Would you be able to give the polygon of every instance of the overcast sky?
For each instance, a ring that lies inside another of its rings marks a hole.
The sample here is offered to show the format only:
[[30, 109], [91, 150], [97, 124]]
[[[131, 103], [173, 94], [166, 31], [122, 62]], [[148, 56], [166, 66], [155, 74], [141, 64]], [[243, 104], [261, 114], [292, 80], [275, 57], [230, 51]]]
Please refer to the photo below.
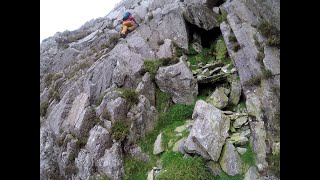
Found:
[[112, 10], [116, 3], [120, 2], [120, 0], [40, 0], [40, 43], [44, 39], [54, 35], [57, 32], [62, 32], [66, 30], [70, 30], [71, 31], [79, 28], [86, 22], [92, 19], [105, 16]]

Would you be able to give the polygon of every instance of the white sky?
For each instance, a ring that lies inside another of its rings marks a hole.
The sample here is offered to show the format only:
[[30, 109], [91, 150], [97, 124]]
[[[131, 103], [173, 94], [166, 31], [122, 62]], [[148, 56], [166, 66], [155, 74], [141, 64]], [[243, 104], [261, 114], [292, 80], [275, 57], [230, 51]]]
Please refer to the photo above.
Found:
[[92, 19], [96, 19], [97, 18], [106, 16], [114, 7], [116, 3], [120, 2], [120, 0], [40, 0], [40, 43], [44, 39], [54, 35], [57, 32], [62, 32], [66, 30], [70, 30], [71, 31], [79, 28], [86, 22]]

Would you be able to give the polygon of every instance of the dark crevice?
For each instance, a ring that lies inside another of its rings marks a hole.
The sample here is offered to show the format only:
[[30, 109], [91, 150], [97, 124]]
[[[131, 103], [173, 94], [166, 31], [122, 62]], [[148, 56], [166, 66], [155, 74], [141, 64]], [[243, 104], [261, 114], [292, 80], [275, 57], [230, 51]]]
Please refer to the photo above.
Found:
[[211, 44], [215, 41], [218, 36], [221, 35], [221, 31], [219, 27], [216, 27], [212, 29], [207, 31], [207, 30], [200, 28], [197, 26], [188, 22], [189, 21], [185, 21], [188, 37], [189, 44], [190, 43], [194, 41], [193, 35], [196, 34], [200, 35], [201, 39], [201, 44], [203, 48], [210, 48]]
[[208, 1], [206, 4], [206, 5], [209, 9], [213, 9], [211, 8], [215, 7], [219, 6], [225, 2], [225, 0], [217, 0], [219, 1], [215, 0], [210, 0], [212, 1]]

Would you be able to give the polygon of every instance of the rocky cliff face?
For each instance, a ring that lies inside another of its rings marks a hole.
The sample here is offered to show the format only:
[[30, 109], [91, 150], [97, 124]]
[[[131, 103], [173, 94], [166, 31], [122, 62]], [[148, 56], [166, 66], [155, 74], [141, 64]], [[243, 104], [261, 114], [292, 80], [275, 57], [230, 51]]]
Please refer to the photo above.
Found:
[[[204, 179], [234, 176], [243, 179], [279, 179], [280, 135], [280, 0], [263, 1], [259, 0], [161, 0], [127, 0], [121, 2], [105, 17], [89, 21], [77, 30], [58, 33], [42, 42], [40, 48], [40, 179], [145, 179], [184, 179], [192, 176], [182, 170], [187, 169], [190, 163], [200, 170], [191, 174], [204, 173]], [[130, 11], [141, 25], [125, 39], [118, 39], [121, 28], [120, 20], [124, 11]], [[176, 163], [180, 162], [184, 166], [172, 166], [167, 158], [176, 153]], [[140, 169], [136, 166], [146, 167]]]

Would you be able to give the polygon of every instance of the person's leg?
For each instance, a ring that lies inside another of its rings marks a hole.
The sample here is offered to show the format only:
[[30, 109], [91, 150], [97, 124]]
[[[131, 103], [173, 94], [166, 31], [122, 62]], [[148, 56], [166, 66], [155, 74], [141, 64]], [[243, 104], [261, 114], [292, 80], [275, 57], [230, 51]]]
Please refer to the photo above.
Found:
[[135, 28], [134, 24], [130, 22], [129, 24], [128, 22], [128, 29], [131, 31], [133, 31]]
[[126, 34], [126, 32], [128, 28], [129, 24], [130, 26], [130, 21], [129, 23], [127, 22], [123, 22], [122, 27], [121, 35], [122, 34]]

